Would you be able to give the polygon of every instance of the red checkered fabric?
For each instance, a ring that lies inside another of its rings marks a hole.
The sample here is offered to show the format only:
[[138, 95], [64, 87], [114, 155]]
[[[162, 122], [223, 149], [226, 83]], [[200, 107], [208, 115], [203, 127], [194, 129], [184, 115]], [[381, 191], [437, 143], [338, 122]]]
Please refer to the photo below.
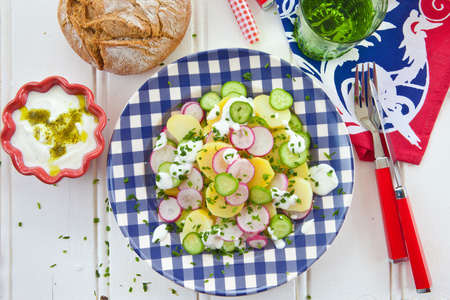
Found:
[[228, 0], [237, 21], [244, 36], [247, 41], [251, 44], [259, 40], [259, 32], [253, 17], [250, 9], [246, 1], [247, 0]]

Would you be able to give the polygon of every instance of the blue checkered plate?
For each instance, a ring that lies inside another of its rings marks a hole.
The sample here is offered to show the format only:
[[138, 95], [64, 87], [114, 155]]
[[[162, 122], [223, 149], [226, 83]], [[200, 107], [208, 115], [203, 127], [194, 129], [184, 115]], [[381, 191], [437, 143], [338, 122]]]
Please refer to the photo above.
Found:
[[[166, 66], [142, 85], [131, 98], [120, 116], [111, 139], [107, 164], [107, 180], [111, 207], [122, 232], [138, 255], [162, 275], [182, 286], [198, 292], [223, 296], [245, 295], [260, 292], [281, 285], [303, 273], [324, 253], [334, 240], [344, 221], [351, 202], [354, 182], [354, 161], [352, 148], [346, 128], [339, 114], [324, 92], [296, 67], [270, 54], [246, 49], [219, 49], [192, 54]], [[169, 244], [151, 243], [152, 233], [158, 225], [157, 206], [159, 200], [154, 189], [155, 177], [149, 165], [149, 158], [157, 137], [171, 115], [179, 112], [179, 103], [197, 99], [210, 90], [219, 91], [222, 84], [229, 80], [241, 81], [247, 88], [249, 98], [263, 93], [268, 95], [273, 88], [283, 88], [292, 94], [295, 100], [294, 109], [312, 136], [311, 164], [328, 163], [334, 168], [340, 181], [339, 187], [327, 196], [315, 196], [314, 209], [305, 220], [296, 222], [294, 234], [288, 237], [291, 242], [283, 249], [276, 249], [271, 241], [264, 249], [250, 251], [244, 254], [235, 253], [231, 256], [217, 256], [206, 252], [192, 257], [184, 251], [182, 255], [174, 255], [173, 251], [180, 252], [181, 246], [179, 234], [171, 233]], [[301, 231], [303, 223], [311, 219], [312, 226], [305, 234]], [[251, 80], [243, 79], [243, 73], [252, 73]]]

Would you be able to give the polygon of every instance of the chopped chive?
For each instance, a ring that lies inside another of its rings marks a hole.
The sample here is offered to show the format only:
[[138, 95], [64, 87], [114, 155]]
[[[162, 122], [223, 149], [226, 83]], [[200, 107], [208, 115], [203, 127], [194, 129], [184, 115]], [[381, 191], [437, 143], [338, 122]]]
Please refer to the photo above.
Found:
[[97, 217], [95, 218], [94, 218], [93, 222], [95, 223], [99, 223], [100, 219]]
[[333, 216], [337, 216], [339, 213], [339, 209], [340, 211], [339, 207], [332, 215]]
[[242, 77], [246, 80], [250, 80], [251, 82], [253, 74], [254, 73], [247, 72], [242, 75]]
[[125, 183], [128, 183], [129, 182], [129, 178], [127, 177], [123, 179], [124, 184]]
[[94, 179], [93, 182], [93, 184], [95, 184], [99, 182], [99, 179]]
[[56, 264], [54, 264], [49, 267], [52, 268], [56, 266]]

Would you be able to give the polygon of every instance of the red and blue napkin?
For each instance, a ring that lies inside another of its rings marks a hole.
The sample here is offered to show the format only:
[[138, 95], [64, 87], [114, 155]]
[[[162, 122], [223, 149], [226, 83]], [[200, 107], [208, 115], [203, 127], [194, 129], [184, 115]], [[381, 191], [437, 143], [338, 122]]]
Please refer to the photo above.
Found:
[[354, 113], [353, 88], [355, 65], [376, 62], [380, 101], [383, 107], [386, 129], [390, 133], [398, 160], [415, 164], [420, 164], [428, 144], [432, 130], [440, 109], [450, 85], [450, 2], [446, 0], [390, 1], [388, 11], [384, 21], [376, 32], [345, 55], [337, 59], [325, 62], [315, 61], [305, 56], [299, 49], [292, 35], [295, 20], [297, 16], [298, 0], [277, 0], [279, 14], [292, 51], [300, 68], [320, 85], [330, 98], [342, 116], [360, 160], [369, 161], [374, 160], [372, 137], [358, 122]]

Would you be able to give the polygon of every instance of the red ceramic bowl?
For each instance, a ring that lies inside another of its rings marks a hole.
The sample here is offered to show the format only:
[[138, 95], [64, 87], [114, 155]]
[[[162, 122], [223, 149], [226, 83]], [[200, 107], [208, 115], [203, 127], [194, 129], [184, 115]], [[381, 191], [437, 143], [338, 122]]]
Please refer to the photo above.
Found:
[[[102, 132], [106, 124], [107, 118], [102, 108], [94, 103], [94, 94], [86, 87], [79, 84], [72, 84], [62, 77], [57, 76], [53, 76], [47, 78], [40, 82], [30, 82], [21, 87], [14, 98], [5, 107], [2, 113], [3, 128], [1, 132], [1, 144], [3, 148], [10, 156], [15, 167], [21, 174], [28, 175], [34, 175], [43, 182], [49, 184], [53, 184], [58, 182], [64, 177], [74, 178], [82, 176], [88, 169], [90, 161], [98, 157], [104, 150], [105, 144]], [[85, 154], [82, 159], [82, 163], [80, 169], [73, 169], [63, 168], [53, 177], [41, 167], [27, 167], [24, 163], [23, 157], [21, 151], [15, 147], [11, 145], [11, 138], [16, 130], [16, 126], [12, 117], [13, 112], [26, 105], [28, 94], [32, 91], [43, 93], [48, 92], [54, 85], [59, 85], [68, 95], [84, 95], [86, 100], [86, 106], [88, 111], [98, 118], [98, 123], [94, 130], [94, 136], [97, 145], [95, 149]]]

